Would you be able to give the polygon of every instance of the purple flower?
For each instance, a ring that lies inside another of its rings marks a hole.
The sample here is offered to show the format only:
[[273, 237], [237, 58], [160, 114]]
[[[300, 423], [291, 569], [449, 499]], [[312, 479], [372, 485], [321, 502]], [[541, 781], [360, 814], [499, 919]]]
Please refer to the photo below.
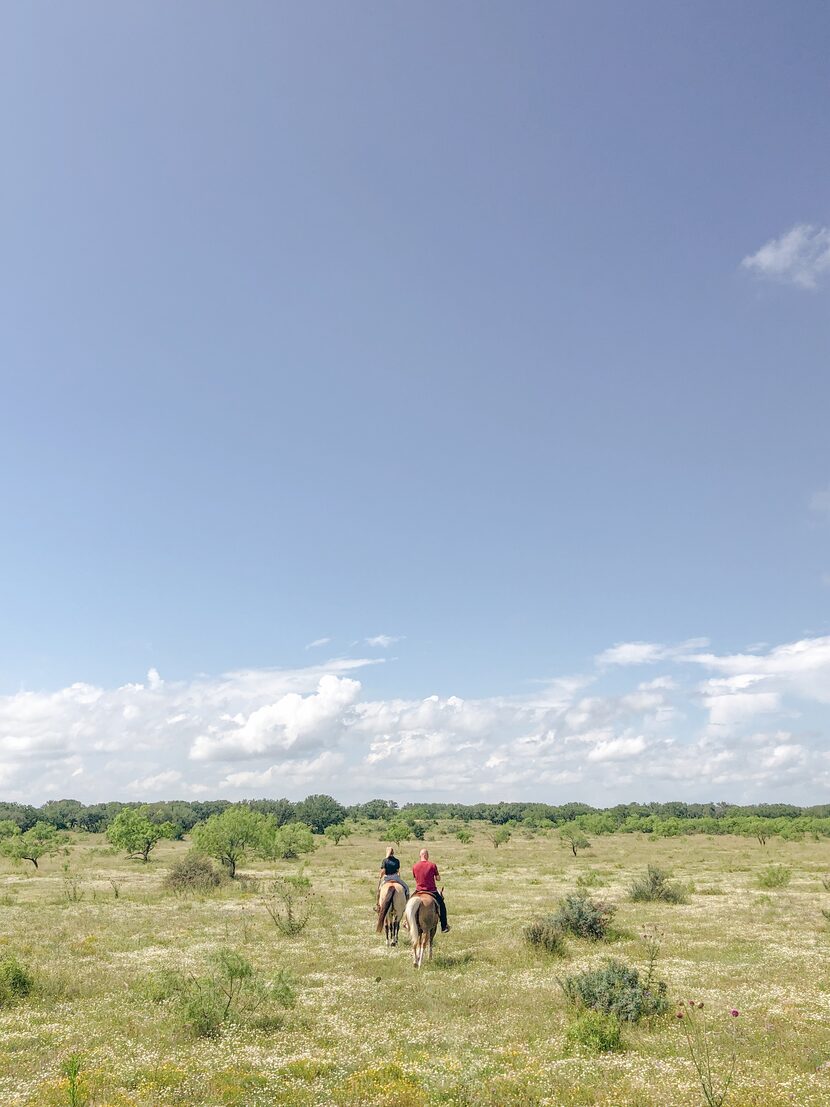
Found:
[[739, 1016], [739, 1011], [736, 1009], [732, 1009], [730, 1013], [732, 1017], [736, 1017], [735, 1018]]

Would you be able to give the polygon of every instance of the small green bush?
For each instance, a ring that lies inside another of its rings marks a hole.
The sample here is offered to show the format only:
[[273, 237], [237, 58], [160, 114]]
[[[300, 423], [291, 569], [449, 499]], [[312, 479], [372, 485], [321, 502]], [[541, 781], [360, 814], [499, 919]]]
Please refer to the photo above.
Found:
[[576, 881], [577, 887], [581, 889], [600, 886], [605, 883], [600, 872], [594, 869], [588, 869], [587, 871], [578, 875]]
[[579, 1006], [613, 1016], [622, 1021], [636, 1023], [643, 1017], [663, 1013], [668, 1009], [667, 988], [664, 981], [652, 981], [648, 987], [641, 979], [637, 969], [618, 960], [609, 959], [603, 966], [566, 977], [558, 981], [569, 1001]]
[[566, 1041], [570, 1050], [595, 1054], [621, 1051], [623, 1046], [620, 1022], [615, 1016], [594, 1010], [588, 1010], [581, 1013], [566, 1029]]
[[784, 887], [788, 885], [791, 879], [791, 871], [788, 867], [781, 865], [772, 865], [758, 873], [756, 880], [757, 886], [764, 889], [771, 889]]
[[248, 960], [236, 950], [221, 948], [209, 958], [209, 973], [201, 976], [166, 970], [150, 976], [144, 987], [147, 998], [155, 1002], [175, 1001], [181, 1020], [194, 1036], [207, 1038], [219, 1036], [227, 1023], [246, 1023], [264, 1029], [273, 1029], [282, 1023], [281, 1009], [293, 1005], [295, 996], [290, 978], [282, 971], [271, 981], [263, 980]]
[[616, 909], [612, 905], [590, 898], [584, 891], [566, 897], [561, 900], [553, 919], [560, 930], [577, 936], [595, 941], [602, 940], [607, 936], [608, 927]]
[[528, 944], [553, 956], [561, 957], [565, 955], [566, 951], [564, 936], [555, 916], [547, 915], [532, 920], [523, 930], [523, 937]]
[[34, 985], [34, 979], [27, 967], [20, 961], [14, 953], [7, 953], [0, 957], [0, 1008], [9, 1006], [29, 995]]
[[648, 865], [645, 874], [634, 879], [629, 888], [629, 897], [634, 902], [661, 902], [673, 904], [682, 904], [687, 902], [687, 896], [684, 888], [677, 882], [670, 880], [667, 872], [655, 866]]
[[172, 865], [164, 880], [164, 889], [178, 895], [198, 895], [207, 894], [214, 891], [227, 880], [226, 874], [220, 871], [206, 855], [191, 851]]
[[261, 898], [263, 905], [277, 928], [287, 937], [294, 937], [300, 934], [308, 923], [315, 905], [314, 895], [310, 880], [300, 873], [279, 877], [261, 891]]

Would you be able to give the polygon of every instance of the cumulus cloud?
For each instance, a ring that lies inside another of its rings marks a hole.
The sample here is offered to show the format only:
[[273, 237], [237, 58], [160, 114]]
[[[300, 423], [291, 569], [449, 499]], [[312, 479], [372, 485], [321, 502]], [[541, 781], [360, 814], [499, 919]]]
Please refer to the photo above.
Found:
[[804, 289], [815, 289], [820, 281], [830, 270], [830, 227], [807, 224], [799, 224], [777, 238], [771, 239], [754, 254], [746, 257], [741, 262], [742, 267], [764, 278], [793, 284]]
[[[827, 709], [830, 698], [830, 638], [815, 637], [744, 653], [717, 654], [695, 638], [679, 644], [621, 643], [603, 652], [585, 673], [561, 675], [515, 695], [378, 697], [369, 692], [374, 659], [338, 660], [291, 670], [243, 670], [181, 682], [166, 681], [153, 669], [144, 681], [107, 689], [83, 681], [54, 692], [21, 692], [0, 698], [0, 785], [3, 797], [31, 802], [73, 793], [82, 799], [268, 795], [298, 796], [324, 790], [350, 801], [381, 794], [404, 800], [417, 795], [468, 801], [497, 798], [579, 799], [598, 804], [636, 798], [818, 799], [830, 786]], [[638, 666], [659, 662], [663, 670], [649, 680], [637, 680]]]

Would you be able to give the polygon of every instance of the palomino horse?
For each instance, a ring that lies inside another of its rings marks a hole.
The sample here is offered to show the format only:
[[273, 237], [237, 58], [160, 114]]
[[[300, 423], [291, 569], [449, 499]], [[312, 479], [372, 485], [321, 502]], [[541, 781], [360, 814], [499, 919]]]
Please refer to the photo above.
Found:
[[432, 947], [439, 920], [438, 905], [431, 894], [415, 892], [406, 904], [405, 915], [405, 924], [410, 932], [414, 966], [417, 970], [422, 965], [425, 952], [428, 960], [432, 960]]
[[403, 887], [396, 881], [390, 881], [380, 884], [378, 892], [376, 933], [385, 930], [386, 942], [387, 946], [397, 946], [399, 930], [404, 916], [406, 897]]

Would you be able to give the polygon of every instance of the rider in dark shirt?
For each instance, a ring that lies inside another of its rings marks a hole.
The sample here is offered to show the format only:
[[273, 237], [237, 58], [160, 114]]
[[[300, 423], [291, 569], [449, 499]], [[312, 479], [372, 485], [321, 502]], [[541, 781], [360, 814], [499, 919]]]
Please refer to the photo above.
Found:
[[381, 883], [387, 883], [393, 881], [397, 882], [402, 886], [408, 899], [409, 896], [409, 889], [407, 885], [400, 876], [400, 861], [394, 854], [394, 847], [390, 846], [387, 849], [386, 855], [381, 864], [380, 872], [381, 876]]

